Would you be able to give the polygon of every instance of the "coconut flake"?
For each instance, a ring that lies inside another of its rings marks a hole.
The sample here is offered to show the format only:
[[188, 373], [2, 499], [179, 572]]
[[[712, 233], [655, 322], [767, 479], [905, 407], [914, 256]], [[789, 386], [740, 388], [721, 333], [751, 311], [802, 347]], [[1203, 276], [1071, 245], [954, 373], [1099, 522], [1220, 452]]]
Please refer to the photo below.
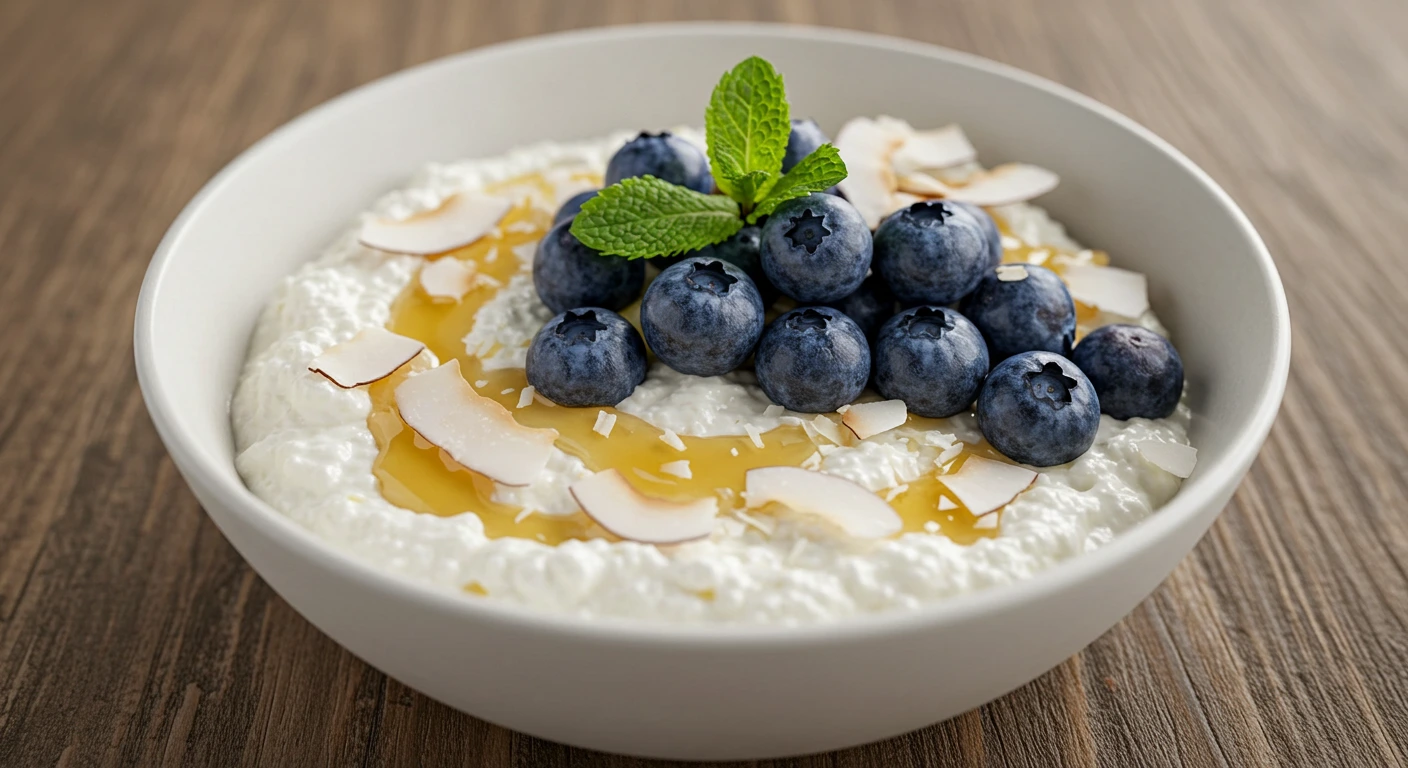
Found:
[[1196, 467], [1197, 450], [1189, 445], [1151, 440], [1141, 440], [1134, 445], [1143, 457], [1153, 465], [1180, 478], [1188, 478]]
[[907, 483], [891, 487], [886, 493], [884, 499], [887, 503], [892, 501], [901, 494], [907, 491], [909, 487]]
[[1019, 163], [1010, 163], [973, 174], [962, 184], [950, 184], [929, 174], [913, 172], [902, 175], [896, 181], [897, 189], [924, 196], [940, 197], [990, 207], [1025, 202], [1048, 192], [1058, 185], [1059, 177], [1053, 172], [1035, 165]]
[[546, 466], [558, 435], [555, 429], [533, 429], [518, 424], [508, 410], [498, 403], [477, 393], [462, 377], [458, 360], [452, 361], [409, 378], [397, 386], [394, 395], [402, 419], [422, 438], [443, 451], [459, 464], [505, 485], [522, 486], [531, 484]]
[[796, 512], [819, 516], [840, 527], [846, 533], [857, 538], [881, 538], [900, 532], [902, 520], [892, 507], [878, 496], [852, 481], [836, 476], [789, 466], [772, 466], [752, 469], [746, 473], [746, 506], [752, 509], [770, 503], [779, 503]]
[[837, 134], [835, 145], [846, 166], [848, 175], [838, 186], [872, 230], [876, 228], [887, 215], [916, 201], [915, 197], [898, 191], [898, 183], [892, 161], [895, 153], [914, 132], [907, 123], [890, 117], [883, 116], [873, 119], [859, 116], [847, 122]]
[[426, 346], [420, 341], [393, 333], [381, 327], [374, 326], [362, 330], [351, 339], [328, 349], [310, 361], [308, 369], [323, 376], [339, 387], [349, 389], [386, 378], [418, 355]]
[[972, 528], [976, 530], [993, 529], [997, 527], [999, 515], [995, 514], [982, 515], [972, 523]]
[[1018, 282], [1029, 278], [1029, 273], [1025, 266], [1020, 264], [1010, 264], [996, 267], [996, 276], [999, 282]]
[[981, 516], [1004, 506], [1035, 482], [1038, 473], [1016, 465], [971, 455], [956, 474], [937, 477], [972, 514]]
[[762, 439], [760, 430], [755, 426], [751, 424], [746, 424], [744, 427], [746, 433], [755, 447], [760, 449], [764, 447], [764, 444]]
[[1051, 191], [1059, 184], [1059, 176], [1053, 172], [1035, 165], [1019, 163], [1008, 163], [974, 175], [961, 186], [954, 187], [946, 197], [982, 206], [998, 206], [1027, 201]]
[[836, 445], [842, 445], [844, 441], [839, 427], [833, 421], [823, 414], [819, 414], [810, 422], [816, 431], [818, 433]]
[[532, 385], [526, 385], [520, 392], [519, 398], [517, 403], [516, 408], [520, 409], [528, 407], [534, 399], [535, 389]]
[[665, 463], [660, 466], [660, 471], [684, 479], [692, 479], [692, 473], [689, 460], [678, 460]]
[[363, 222], [359, 239], [363, 245], [386, 252], [419, 255], [429, 255], [453, 250], [470, 244], [491, 232], [512, 206], [512, 201], [502, 198], [473, 193], [458, 193], [446, 198], [438, 208], [416, 214], [404, 219], [369, 218]]
[[605, 437], [609, 437], [617, 420], [617, 416], [600, 409], [593, 427], [593, 431]]
[[678, 451], [684, 451], [686, 446], [677, 434], [672, 430], [666, 429], [660, 436], [660, 440], [668, 445]]
[[569, 491], [582, 509], [590, 518], [609, 532], [623, 539], [649, 544], [675, 544], [706, 537], [713, 531], [718, 510], [717, 500], [713, 496], [686, 503], [675, 502], [643, 495], [627, 482], [624, 476], [616, 469], [607, 469], [572, 483]]
[[959, 508], [957, 504], [946, 496], [941, 496], [937, 507], [939, 511], [947, 511]]
[[914, 132], [904, 140], [893, 155], [892, 164], [895, 172], [901, 175], [919, 170], [942, 170], [975, 161], [977, 157], [976, 151], [959, 125], [952, 124], [941, 128]]
[[1140, 273], [1114, 267], [1104, 267], [1091, 264], [1069, 264], [1062, 269], [1061, 275], [1074, 299], [1109, 313], [1132, 319], [1139, 319], [1149, 308], [1146, 276]]
[[875, 402], [858, 404], [851, 407], [843, 414], [841, 421], [858, 438], [863, 440], [903, 425], [907, 419], [907, 409], [903, 400], [887, 400]]
[[763, 414], [765, 417], [774, 418], [782, 416], [786, 410], [783, 406], [775, 404], [769, 404], [764, 410]]
[[419, 277], [420, 284], [425, 293], [433, 299], [445, 299], [457, 301], [480, 283], [480, 279], [488, 277], [478, 273], [473, 263], [451, 256], [445, 256], [429, 263], [421, 269]]

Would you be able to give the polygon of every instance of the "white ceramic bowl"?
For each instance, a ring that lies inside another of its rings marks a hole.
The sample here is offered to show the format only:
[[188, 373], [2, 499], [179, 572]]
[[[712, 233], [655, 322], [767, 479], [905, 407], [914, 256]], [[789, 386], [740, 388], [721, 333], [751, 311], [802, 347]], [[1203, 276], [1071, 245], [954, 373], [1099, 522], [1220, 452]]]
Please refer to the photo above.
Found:
[[[1163, 580], [1220, 513], [1261, 446], [1281, 401], [1289, 361], [1289, 320], [1276, 269], [1257, 234], [1227, 195], [1180, 153], [1126, 118], [1060, 86], [988, 61], [913, 42], [838, 31], [774, 26], [708, 24], [612, 28], [524, 40], [440, 60], [359, 88], [285, 125], [232, 162], [189, 203], [160, 244], [141, 292], [135, 335], [138, 374], [152, 418], [183, 475], [220, 530], [271, 586], [312, 623], [364, 660], [426, 694], [491, 722], [569, 744], [639, 755], [699, 759], [758, 758], [834, 749], [895, 735], [959, 714], [1040, 676], [1110, 628]], [[620, 128], [699, 124], [711, 86], [727, 67], [756, 52], [783, 71], [792, 103], [833, 131], [849, 116], [889, 113], [923, 126], [960, 121], [988, 162], [1024, 159], [1059, 171], [1064, 183], [1041, 202], [1078, 237], [1150, 276], [1153, 303], [1183, 352], [1195, 416], [1191, 437], [1201, 454], [1198, 470], [1172, 502], [1110, 544], [1021, 583], [943, 601], [918, 610], [802, 628], [670, 627], [552, 617], [431, 589], [377, 571], [325, 545], [249, 493], [234, 470], [228, 404], [256, 316], [279, 280], [317, 252], [360, 211], [427, 161], [493, 155], [526, 142], [593, 137]]]

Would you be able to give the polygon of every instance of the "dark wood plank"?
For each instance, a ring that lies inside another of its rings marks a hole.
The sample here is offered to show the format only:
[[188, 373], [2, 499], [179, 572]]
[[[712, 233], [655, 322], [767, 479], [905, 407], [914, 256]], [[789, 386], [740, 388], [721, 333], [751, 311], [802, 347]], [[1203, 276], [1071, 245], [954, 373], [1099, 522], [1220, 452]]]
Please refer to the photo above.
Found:
[[1287, 403], [1265, 451], [1220, 523], [1161, 589], [1108, 635], [1046, 676], [983, 709], [890, 742], [769, 766], [1027, 765], [1402, 765], [1408, 752], [1408, 435], [1408, 118], [1408, 5], [1394, 0], [1187, 0], [1171, 3], [1088, 0], [715, 2], [418, 2], [231, 0], [6, 0], [0, 11], [0, 341], [0, 580], [0, 765], [397, 765], [642, 766], [644, 761], [583, 752], [504, 731], [453, 711], [364, 666], [302, 620], [247, 568], [204, 517], [167, 458], [141, 406], [130, 357], [130, 322], [144, 265], [165, 227], [206, 178], [259, 136], [333, 94], [414, 63], [493, 41], [594, 24], [705, 18], [780, 20], [862, 28], [921, 39], [989, 56], [1061, 81], [1125, 111], [1177, 144], [1229, 189], [1263, 232], [1284, 273], [1297, 336]]

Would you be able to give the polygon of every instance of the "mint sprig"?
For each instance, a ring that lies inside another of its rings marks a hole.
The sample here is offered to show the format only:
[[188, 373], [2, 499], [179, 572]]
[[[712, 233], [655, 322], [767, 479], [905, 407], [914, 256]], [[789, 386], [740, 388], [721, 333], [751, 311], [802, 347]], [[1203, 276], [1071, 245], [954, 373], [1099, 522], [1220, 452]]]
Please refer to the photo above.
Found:
[[837, 149], [832, 144], [824, 144], [803, 159], [787, 173], [781, 177], [748, 215], [748, 221], [751, 225], [759, 218], [770, 214], [783, 202], [826, 190], [843, 180], [848, 173]]
[[790, 111], [781, 77], [768, 61], [754, 55], [723, 75], [713, 92], [705, 114], [708, 154], [715, 182], [726, 195], [707, 195], [649, 176], [630, 178], [602, 189], [598, 195], [585, 203], [571, 224], [571, 231], [581, 242], [603, 254], [635, 259], [683, 254], [728, 239], [749, 223], [772, 213], [783, 202], [830, 188], [846, 177], [846, 168], [834, 146], [822, 145], [785, 174], [780, 173], [790, 134]]
[[720, 189], [744, 206], [749, 206], [764, 195], [779, 172], [790, 134], [789, 108], [782, 79], [769, 62], [754, 55], [740, 63], [722, 77], [713, 92], [705, 113], [708, 153], [714, 176]]
[[707, 195], [649, 176], [627, 178], [606, 188], [585, 203], [571, 226], [571, 231], [581, 242], [605, 255], [623, 256], [630, 259], [677, 255], [726, 240], [744, 226], [735, 200], [719, 195]]

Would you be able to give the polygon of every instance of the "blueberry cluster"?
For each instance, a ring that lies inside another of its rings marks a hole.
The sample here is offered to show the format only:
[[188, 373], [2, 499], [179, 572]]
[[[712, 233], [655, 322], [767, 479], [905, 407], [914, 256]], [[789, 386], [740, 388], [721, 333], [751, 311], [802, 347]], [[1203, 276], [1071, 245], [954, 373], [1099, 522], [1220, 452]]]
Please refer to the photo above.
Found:
[[[1029, 264], [1002, 266], [1002, 240], [993, 217], [977, 206], [951, 201], [921, 201], [890, 215], [873, 234], [850, 202], [832, 190], [786, 201], [760, 222], [724, 241], [680, 257], [651, 259], [662, 271], [644, 292], [645, 262], [604, 256], [583, 245], [570, 231], [571, 221], [594, 191], [566, 201], [537, 251], [532, 274], [538, 295], [557, 315], [533, 339], [526, 374], [539, 393], [563, 405], [615, 405], [644, 379], [646, 345], [663, 364], [688, 375], [719, 376], [751, 362], [761, 388], [773, 402], [798, 412], [827, 412], [855, 400], [868, 384], [919, 416], [945, 418], [974, 408], [981, 432], [998, 451], [1026, 465], [1049, 466], [1073, 461], [1093, 444], [1102, 411], [1116, 418], [1163, 418], [1174, 410], [1183, 389], [1183, 366], [1173, 346], [1160, 335], [1136, 326], [1106, 326], [1075, 345], [1076, 308], [1062, 280], [1048, 268]], [[642, 133], [617, 152], [608, 165], [607, 183], [646, 174], [706, 193], [714, 187], [708, 159], [697, 147], [667, 133]], [[793, 163], [828, 140], [813, 121], [794, 119], [786, 157]], [[765, 311], [783, 295], [799, 305], [766, 324]], [[615, 312], [640, 298], [640, 333]]]

